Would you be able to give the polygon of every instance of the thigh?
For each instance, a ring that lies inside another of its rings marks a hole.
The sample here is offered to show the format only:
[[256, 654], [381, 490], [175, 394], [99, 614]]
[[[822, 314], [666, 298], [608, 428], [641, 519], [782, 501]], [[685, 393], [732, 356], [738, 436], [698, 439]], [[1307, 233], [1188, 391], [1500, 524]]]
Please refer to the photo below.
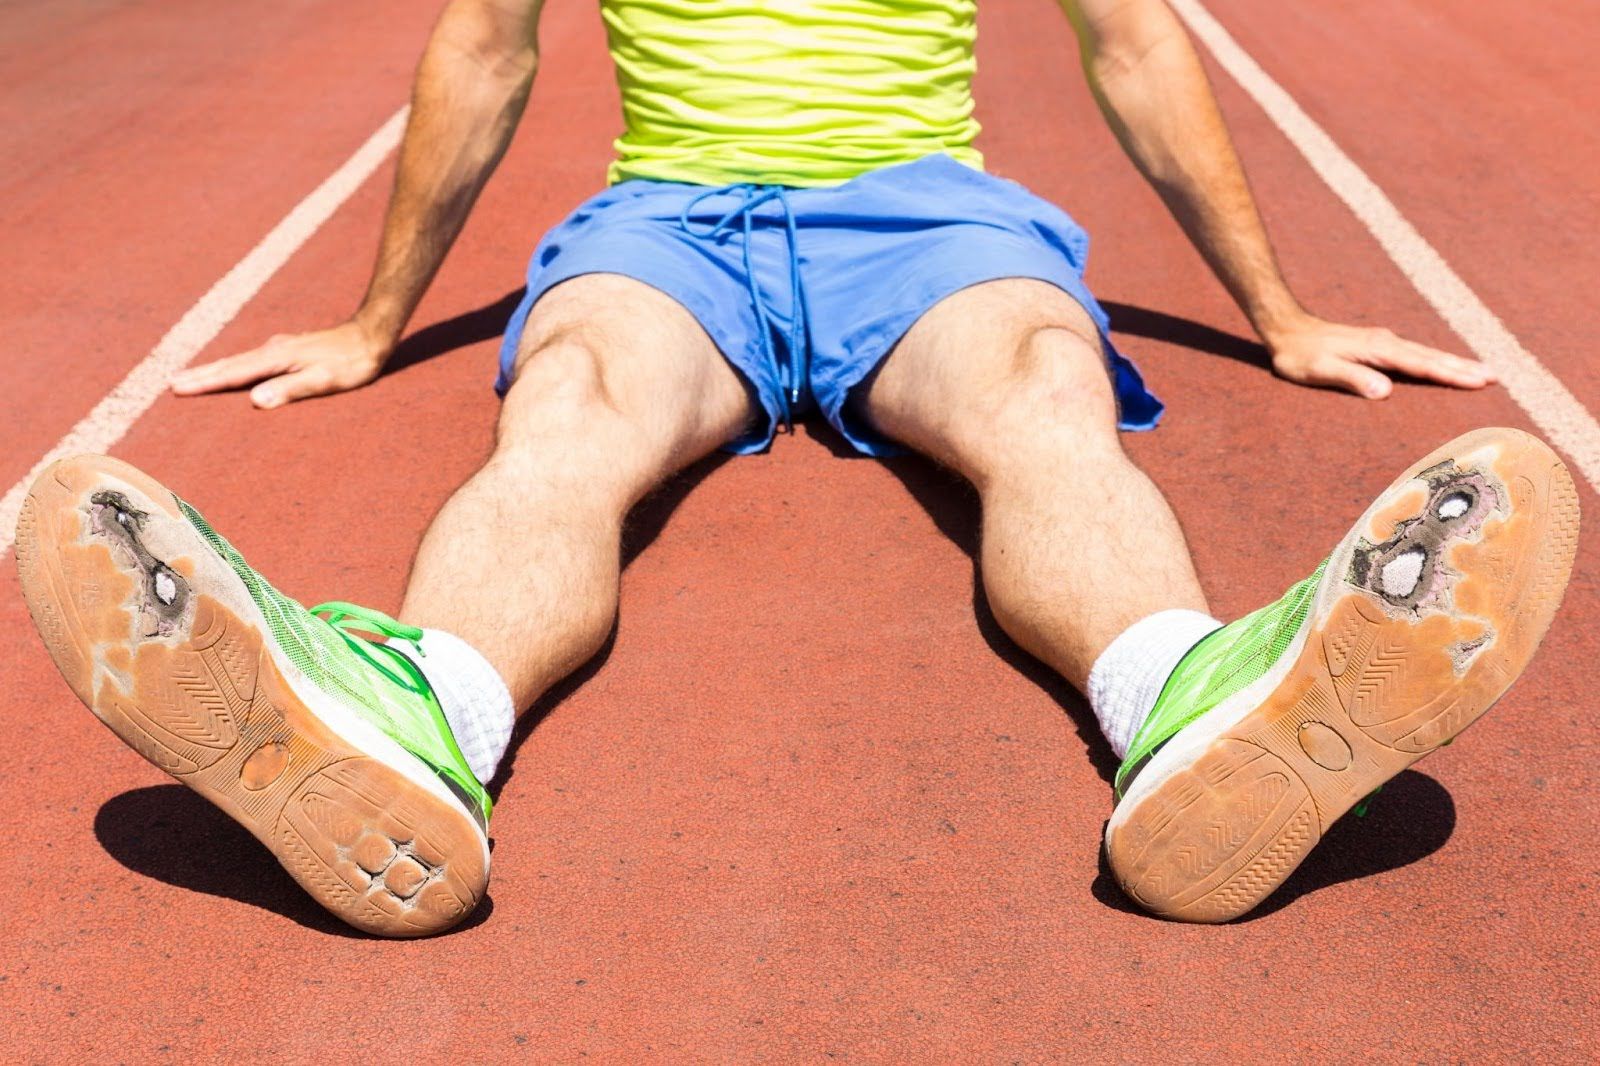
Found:
[[531, 354], [543, 349], [539, 337], [524, 345], [522, 334], [531, 313], [566, 330], [574, 319], [592, 323], [588, 332], [600, 338], [626, 336], [639, 353], [659, 353], [662, 341], [675, 345], [668, 371], [676, 376], [684, 354], [706, 354], [708, 340], [746, 383], [768, 417], [756, 420], [726, 446], [735, 451], [757, 451], [770, 441], [772, 421], [780, 406], [777, 380], [763, 341], [744, 268], [743, 243], [716, 223], [734, 198], [688, 184], [634, 181], [615, 186], [590, 199], [542, 237], [529, 262], [526, 295], [509, 322], [501, 348], [499, 388], [504, 393]]
[[960, 468], [960, 453], [973, 446], [972, 438], [1069, 420], [1114, 436], [1117, 426], [1117, 405], [1111, 372], [1096, 323], [1078, 301], [1053, 284], [1033, 279], [1007, 278], [969, 286], [940, 300], [914, 323], [853, 396], [862, 416], [891, 438]]
[[550, 288], [534, 304], [521, 331], [502, 418], [502, 436], [531, 421], [556, 417], [614, 421], [669, 450], [704, 453], [738, 436], [752, 420], [757, 410], [744, 382], [694, 315], [671, 297], [642, 282], [618, 274], [594, 273], [571, 278]]
[[[799, 202], [810, 215], [801, 219], [808, 273], [806, 296], [813, 320], [813, 387], [823, 411], [860, 450], [873, 452], [895, 414], [922, 419], [917, 399], [932, 400], [935, 416], [955, 402], [967, 407], [987, 381], [1008, 379], [1019, 356], [1034, 354], [1026, 339], [1036, 334], [1051, 337], [1058, 362], [1069, 348], [1110, 366], [1124, 429], [1152, 428], [1162, 407], [1109, 341], [1107, 319], [1082, 279], [1089, 238], [1069, 215], [1016, 184], [983, 174], [939, 155], [881, 171]], [[893, 366], [886, 368], [868, 405], [881, 409], [876, 423], [862, 416], [862, 382], [892, 354]], [[1091, 343], [1065, 345], [1068, 333]]]

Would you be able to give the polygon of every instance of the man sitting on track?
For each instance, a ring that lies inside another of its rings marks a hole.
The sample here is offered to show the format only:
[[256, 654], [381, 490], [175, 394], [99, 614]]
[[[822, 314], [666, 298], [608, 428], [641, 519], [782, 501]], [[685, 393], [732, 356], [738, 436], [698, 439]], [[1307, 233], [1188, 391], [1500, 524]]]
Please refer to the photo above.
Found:
[[[499, 385], [504, 401], [494, 453], [445, 506], [423, 540], [397, 621], [346, 603], [306, 609], [274, 592], [198, 514], [148, 477], [110, 459], [73, 459], [41, 477], [25, 507], [17, 543], [25, 590], [44, 639], [75, 691], [124, 739], [250, 827], [314, 896], [350, 923], [384, 934], [417, 935], [453, 925], [481, 899], [488, 873], [486, 790], [521, 708], [597, 651], [614, 621], [623, 516], [653, 485], [715, 448], [754, 452], [813, 407], [863, 454], [914, 449], [966, 475], [982, 495], [982, 582], [996, 618], [1015, 640], [1084, 691], [1122, 765], [1106, 842], [1112, 869], [1134, 900], [1161, 915], [1214, 922], [1246, 912], [1288, 876], [1334, 819], [1395, 773], [1461, 732], [1515, 680], [1551, 620], [1570, 569], [1578, 509], [1569, 476], [1547, 447], [1511, 429], [1473, 433], [1423, 458], [1371, 507], [1318, 571], [1275, 603], [1226, 627], [1210, 616], [1174, 514], [1119, 446], [1118, 429], [1152, 429], [1163, 409], [1108, 338], [1106, 316], [1082, 282], [1087, 237], [1062, 210], [982, 170], [971, 101], [975, 0], [601, 0], [626, 118], [608, 186], [543, 238], [504, 341]], [[1491, 382], [1481, 365], [1374, 330], [1331, 323], [1304, 311], [1283, 281], [1195, 50], [1161, 0], [1065, 0], [1090, 85], [1116, 135], [1250, 319], [1283, 378], [1383, 398], [1392, 372], [1467, 389]], [[359, 386], [376, 378], [518, 124], [537, 66], [538, 0], [453, 0], [422, 57], [377, 265], [365, 299], [350, 321], [185, 372], [173, 384], [184, 395], [245, 386], [260, 408]]]

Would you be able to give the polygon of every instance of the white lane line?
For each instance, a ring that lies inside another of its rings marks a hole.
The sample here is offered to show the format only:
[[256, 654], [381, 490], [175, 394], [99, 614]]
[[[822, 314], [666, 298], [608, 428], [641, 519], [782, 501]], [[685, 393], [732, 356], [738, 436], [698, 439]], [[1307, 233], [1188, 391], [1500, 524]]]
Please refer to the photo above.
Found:
[[1600, 491], [1600, 423], [1552, 372], [1530, 353], [1403, 215], [1383, 192], [1275, 80], [1256, 63], [1198, 0], [1169, 0], [1170, 5], [1221, 65], [1258, 104], [1331, 189], [1352, 210], [1421, 295], [1483, 363], [1492, 369], [1513, 399], [1554, 446], [1565, 452], [1593, 487]]
[[13, 547], [18, 517], [29, 486], [50, 463], [81, 453], [103, 453], [116, 443], [167, 389], [168, 379], [202, 351], [285, 263], [392, 153], [402, 135], [409, 108], [401, 107], [353, 155], [296, 206], [271, 231], [197, 301], [128, 375], [63, 437], [0, 500], [0, 559]]

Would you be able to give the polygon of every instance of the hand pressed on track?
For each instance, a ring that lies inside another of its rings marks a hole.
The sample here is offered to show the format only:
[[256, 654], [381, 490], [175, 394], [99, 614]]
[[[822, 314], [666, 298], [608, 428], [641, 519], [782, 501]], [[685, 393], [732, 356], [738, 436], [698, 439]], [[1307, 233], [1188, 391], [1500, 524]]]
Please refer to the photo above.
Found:
[[365, 385], [378, 376], [393, 347], [376, 341], [355, 319], [329, 329], [293, 335], [276, 335], [258, 348], [185, 370], [173, 376], [169, 384], [177, 395], [193, 395], [251, 386], [250, 399], [257, 408], [270, 409], [301, 399], [345, 391]]
[[1341, 389], [1371, 399], [1384, 399], [1392, 392], [1391, 373], [1458, 388], [1477, 389], [1496, 382], [1495, 374], [1481, 363], [1409, 341], [1384, 328], [1350, 326], [1309, 316], [1304, 321], [1267, 337], [1274, 371], [1284, 378], [1300, 384]]

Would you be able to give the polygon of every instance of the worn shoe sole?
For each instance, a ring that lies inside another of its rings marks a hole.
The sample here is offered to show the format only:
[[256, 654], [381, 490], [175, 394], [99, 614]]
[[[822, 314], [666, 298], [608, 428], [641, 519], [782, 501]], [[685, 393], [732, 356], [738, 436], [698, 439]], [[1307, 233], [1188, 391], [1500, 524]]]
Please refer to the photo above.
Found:
[[1109, 865], [1125, 891], [1144, 908], [1170, 918], [1202, 922], [1225, 921], [1248, 912], [1282, 883], [1341, 815], [1388, 779], [1455, 737], [1487, 711], [1527, 666], [1557, 611], [1572, 568], [1579, 526], [1579, 503], [1571, 477], [1559, 458], [1541, 441], [1514, 429], [1486, 429], [1464, 435], [1421, 460], [1378, 498], [1333, 553], [1296, 639], [1267, 674], [1176, 734], [1139, 772], [1106, 826]]
[[443, 931], [463, 919], [484, 895], [489, 863], [487, 840], [466, 807], [423, 762], [309, 682], [276, 648], [263, 617], [240, 580], [183, 516], [172, 494], [132, 466], [104, 457], [80, 457], [51, 466], [32, 487], [20, 515], [16, 546], [22, 585], [34, 622], [58, 668], [79, 698], [129, 746], [222, 809], [257, 837], [316, 901], [353, 926], [383, 936], [414, 937]]

